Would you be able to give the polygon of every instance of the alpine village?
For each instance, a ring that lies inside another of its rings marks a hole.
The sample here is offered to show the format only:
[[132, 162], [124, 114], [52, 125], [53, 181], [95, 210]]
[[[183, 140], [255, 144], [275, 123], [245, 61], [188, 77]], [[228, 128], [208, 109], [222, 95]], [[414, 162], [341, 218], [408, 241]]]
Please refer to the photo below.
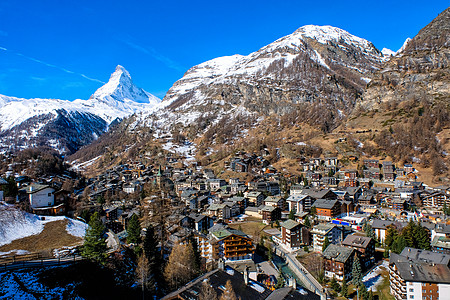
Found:
[[[191, 68], [175, 83], [162, 100], [135, 86], [124, 66], [117, 66], [109, 81], [86, 100], [23, 99], [0, 95], [0, 299], [165, 299], [208, 300], [355, 299], [436, 300], [450, 299], [450, 192], [450, 8], [446, 8], [397, 52], [381, 52], [370, 42], [336, 27], [307, 25], [247, 56], [233, 56], [214, 59]], [[17, 104], [28, 110], [24, 117], [13, 113]], [[132, 101], [142, 97], [150, 103], [142, 105]]]

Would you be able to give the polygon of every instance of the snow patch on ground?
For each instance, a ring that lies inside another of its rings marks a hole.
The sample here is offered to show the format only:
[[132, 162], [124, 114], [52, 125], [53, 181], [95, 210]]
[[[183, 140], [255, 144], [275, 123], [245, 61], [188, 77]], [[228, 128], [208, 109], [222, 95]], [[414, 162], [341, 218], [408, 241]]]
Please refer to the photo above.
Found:
[[0, 203], [0, 246], [8, 244], [15, 240], [41, 233], [46, 223], [62, 220], [69, 220], [66, 229], [69, 234], [79, 237], [83, 237], [85, 233], [86, 224], [80, 221], [71, 219], [64, 216], [48, 216], [42, 217], [22, 211], [11, 205]]
[[376, 287], [382, 283], [384, 279], [381, 275], [382, 269], [382, 268], [387, 269], [388, 267], [388, 262], [383, 260], [382, 264], [376, 267], [370, 272], [364, 276], [362, 280], [367, 289], [373, 291], [374, 293], [377, 289]]

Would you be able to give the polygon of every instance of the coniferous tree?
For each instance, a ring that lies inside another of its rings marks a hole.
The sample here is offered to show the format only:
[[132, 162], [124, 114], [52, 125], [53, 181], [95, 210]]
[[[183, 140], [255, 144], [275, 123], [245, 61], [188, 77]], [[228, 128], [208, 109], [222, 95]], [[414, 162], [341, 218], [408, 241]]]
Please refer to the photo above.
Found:
[[132, 244], [130, 243], [139, 244], [141, 241], [141, 237], [140, 235], [141, 231], [141, 227], [140, 222], [138, 217], [135, 213], [131, 218], [128, 224], [127, 229], [127, 235], [128, 233], [127, 239], [127, 243]]
[[308, 228], [312, 227], [311, 226], [311, 224], [309, 220], [308, 216], [306, 216], [304, 221], [304, 225]]
[[330, 287], [336, 292], [339, 293], [341, 289], [341, 287], [338, 282], [337, 282], [335, 277], [333, 277], [330, 283]]
[[431, 249], [430, 240], [429, 234], [427, 229], [419, 224], [417, 225], [416, 226], [416, 231], [414, 235], [414, 236], [416, 240], [417, 247], [420, 249], [429, 250]]
[[352, 271], [352, 280], [354, 285], [357, 286], [361, 285], [362, 283], [362, 271], [360, 263], [360, 261], [357, 255], [355, 254], [353, 262]]
[[312, 206], [310, 210], [310, 213], [313, 218], [316, 216], [317, 212], [317, 210], [315, 206]]
[[146, 230], [146, 234], [144, 238], [143, 244], [143, 248], [145, 255], [148, 259], [149, 263], [149, 277], [153, 278], [155, 283], [155, 288], [158, 293], [160, 288], [164, 284], [161, 272], [162, 266], [162, 260], [160, 254], [158, 250], [158, 243], [155, 237], [154, 229], [152, 226], [148, 226]]
[[393, 242], [394, 242], [398, 235], [398, 233], [396, 229], [393, 226], [389, 226], [387, 229], [385, 239], [385, 243], [387, 247], [391, 247]]
[[197, 274], [195, 266], [195, 259], [192, 246], [191, 244], [184, 245], [180, 244], [176, 244], [173, 248], [164, 271], [164, 276], [167, 282], [171, 288], [176, 289], [183, 285], [192, 279]]
[[367, 300], [368, 298], [368, 293], [367, 289], [365, 285], [361, 283], [359, 286], [358, 290], [359, 292], [359, 299]]
[[152, 286], [155, 284], [153, 284], [150, 272], [149, 266], [149, 262], [147, 258], [143, 252], [139, 257], [137, 266], [135, 271], [136, 275], [136, 281], [138, 282], [142, 289], [142, 294], [145, 295], [145, 292], [148, 286]]
[[282, 274], [280, 269], [277, 279], [277, 284], [275, 285], [275, 289], [283, 288], [285, 283], [284, 278]]
[[403, 235], [399, 235], [394, 241], [392, 244], [391, 249], [394, 253], [400, 254], [403, 250], [406, 246], [407, 248], [407, 243]]
[[402, 232], [402, 236], [404, 237], [407, 246], [413, 248], [417, 248], [417, 244], [415, 236], [414, 236], [416, 232], [416, 224], [411, 220], [408, 224], [403, 230]]
[[217, 294], [213, 287], [210, 285], [208, 281], [203, 281], [202, 284], [200, 291], [199, 298], [199, 300], [217, 300]]
[[323, 253], [330, 244], [330, 242], [327, 235], [324, 240], [322, 248], [322, 251]]
[[342, 282], [341, 295], [343, 297], [347, 298], [348, 294], [348, 288], [346, 278], [347, 277], [343, 276], [344, 277]]
[[107, 247], [106, 242], [104, 236], [106, 229], [101, 220], [98, 212], [95, 212], [91, 217], [89, 222], [89, 226], [86, 232], [83, 248], [81, 252], [82, 256], [86, 258], [97, 262], [103, 264], [106, 262], [107, 254]]
[[201, 269], [201, 254], [199, 250], [197, 241], [195, 238], [191, 238], [190, 243], [191, 244], [194, 258], [194, 266], [195, 264], [196, 273], [199, 273]]
[[291, 210], [289, 214], [289, 219], [291, 220], [295, 220], [295, 211], [293, 210]]
[[226, 283], [224, 291], [219, 299], [222, 300], [237, 300], [237, 299], [236, 295], [234, 291], [230, 280], [229, 279]]

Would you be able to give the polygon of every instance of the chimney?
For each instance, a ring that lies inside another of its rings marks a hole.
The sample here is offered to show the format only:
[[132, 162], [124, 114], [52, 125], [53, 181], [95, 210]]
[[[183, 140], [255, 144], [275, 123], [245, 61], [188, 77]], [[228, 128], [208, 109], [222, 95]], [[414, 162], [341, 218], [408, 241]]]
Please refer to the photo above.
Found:
[[244, 270], [244, 274], [242, 275], [244, 275], [244, 279], [245, 285], [248, 285], [249, 281], [249, 275], [248, 268], [250, 267], [246, 266]]
[[219, 269], [223, 271], [225, 270], [225, 267], [223, 258], [220, 258], [218, 262], [218, 269]]

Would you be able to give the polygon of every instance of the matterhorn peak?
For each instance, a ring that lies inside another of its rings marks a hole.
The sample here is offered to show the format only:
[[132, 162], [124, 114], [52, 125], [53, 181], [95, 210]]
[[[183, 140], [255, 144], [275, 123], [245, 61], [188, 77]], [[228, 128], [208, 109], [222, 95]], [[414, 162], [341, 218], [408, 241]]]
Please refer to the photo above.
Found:
[[115, 69], [110, 78], [108, 82], [97, 90], [91, 97], [91, 98], [104, 101], [116, 101], [121, 102], [128, 101], [132, 101], [140, 103], [149, 103], [156, 104], [160, 102], [160, 99], [147, 92], [140, 88], [135, 85], [132, 80], [129, 72], [122, 66], [118, 65]]

